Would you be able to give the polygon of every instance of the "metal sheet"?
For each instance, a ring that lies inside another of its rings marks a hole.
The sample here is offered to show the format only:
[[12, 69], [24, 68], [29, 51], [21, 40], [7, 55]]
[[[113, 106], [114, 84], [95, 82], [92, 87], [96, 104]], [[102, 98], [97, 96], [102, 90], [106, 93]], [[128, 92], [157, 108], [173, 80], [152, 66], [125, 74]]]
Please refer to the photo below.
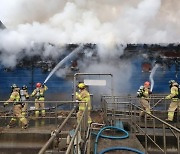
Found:
[[85, 79], [84, 82], [85, 85], [98, 86], [106, 86], [106, 80], [89, 80]]

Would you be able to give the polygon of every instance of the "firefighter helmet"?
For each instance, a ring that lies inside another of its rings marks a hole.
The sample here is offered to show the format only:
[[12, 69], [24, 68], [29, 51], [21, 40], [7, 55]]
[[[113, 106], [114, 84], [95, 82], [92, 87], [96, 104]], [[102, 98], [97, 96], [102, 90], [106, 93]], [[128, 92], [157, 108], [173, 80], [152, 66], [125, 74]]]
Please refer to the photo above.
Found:
[[22, 88], [23, 90], [27, 90], [27, 86], [25, 85], [23, 85]]
[[41, 83], [37, 82], [39, 83], [36, 83], [36, 87], [39, 88], [41, 87]]
[[170, 80], [169, 83], [171, 85], [177, 81], [174, 80]]
[[11, 89], [14, 89], [19, 87], [15, 84], [12, 84], [11, 87]]
[[144, 84], [144, 86], [150, 86], [150, 82], [148, 81], [147, 80]]
[[78, 88], [83, 89], [84, 89], [86, 85], [83, 83], [79, 83], [78, 86]]

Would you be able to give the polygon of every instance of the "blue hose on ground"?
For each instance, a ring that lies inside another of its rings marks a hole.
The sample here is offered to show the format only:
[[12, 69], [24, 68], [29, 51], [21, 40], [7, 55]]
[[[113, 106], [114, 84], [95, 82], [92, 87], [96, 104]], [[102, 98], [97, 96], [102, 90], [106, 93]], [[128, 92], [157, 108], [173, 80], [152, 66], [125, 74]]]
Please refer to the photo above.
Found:
[[112, 147], [105, 149], [100, 152], [99, 154], [104, 154], [106, 152], [118, 150], [122, 150], [136, 152], [134, 153], [140, 154], [144, 154], [144, 152], [142, 152], [136, 149], [127, 147]]
[[[97, 154], [98, 141], [99, 137], [101, 137], [111, 139], [124, 139], [129, 137], [129, 136], [128, 132], [121, 128], [120, 128], [113, 126], [107, 126], [102, 128], [101, 128], [99, 132], [97, 134], [95, 141], [94, 150], [94, 154]], [[117, 150], [126, 150], [135, 152], [140, 154], [144, 154], [144, 153], [135, 149], [126, 147], [113, 147], [105, 149], [101, 152], [99, 153], [102, 154], [106, 152]], [[115, 130], [121, 131], [125, 133], [125, 135], [121, 136], [111, 136], [101, 135], [101, 133], [105, 130], [107, 129], [117, 129]]]
[[[94, 133], [92, 134], [97, 135], [96, 139], [100, 138], [99, 137], [111, 139], [124, 139], [129, 137], [129, 136], [128, 132], [121, 128], [120, 128], [113, 126], [105, 126], [107, 127], [103, 127], [98, 133], [99, 134]], [[103, 130], [104, 131], [106, 129], [118, 129], [116, 130], [121, 131], [125, 133], [125, 135], [123, 136], [109, 136], [103, 135], [101, 134]]]

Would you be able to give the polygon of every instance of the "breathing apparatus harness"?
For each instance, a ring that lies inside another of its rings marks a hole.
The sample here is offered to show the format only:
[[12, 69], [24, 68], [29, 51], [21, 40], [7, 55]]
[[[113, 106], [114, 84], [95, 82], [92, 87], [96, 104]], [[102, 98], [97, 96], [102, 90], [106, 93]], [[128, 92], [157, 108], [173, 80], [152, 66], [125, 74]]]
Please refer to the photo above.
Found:
[[137, 97], [143, 97], [143, 92], [144, 94], [145, 90], [144, 86], [140, 86], [140, 87], [137, 92]]
[[36, 88], [36, 91], [35, 98], [38, 99], [42, 97], [44, 97], [44, 93], [42, 93], [40, 92], [40, 88]]

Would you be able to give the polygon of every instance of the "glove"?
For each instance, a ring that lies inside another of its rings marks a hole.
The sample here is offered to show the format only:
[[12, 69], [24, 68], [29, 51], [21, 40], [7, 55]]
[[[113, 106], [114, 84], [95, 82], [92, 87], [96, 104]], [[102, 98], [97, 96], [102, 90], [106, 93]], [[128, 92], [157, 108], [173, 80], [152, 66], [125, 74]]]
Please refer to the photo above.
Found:
[[165, 99], [172, 99], [168, 96], [166, 96]]
[[5, 107], [10, 103], [6, 102], [4, 103], [4, 107]]
[[152, 91], [149, 91], [149, 94], [152, 94]]
[[78, 91], [77, 93], [76, 91], [76, 98], [79, 94]]
[[42, 85], [42, 88], [46, 87], [45, 86], [44, 82]]

